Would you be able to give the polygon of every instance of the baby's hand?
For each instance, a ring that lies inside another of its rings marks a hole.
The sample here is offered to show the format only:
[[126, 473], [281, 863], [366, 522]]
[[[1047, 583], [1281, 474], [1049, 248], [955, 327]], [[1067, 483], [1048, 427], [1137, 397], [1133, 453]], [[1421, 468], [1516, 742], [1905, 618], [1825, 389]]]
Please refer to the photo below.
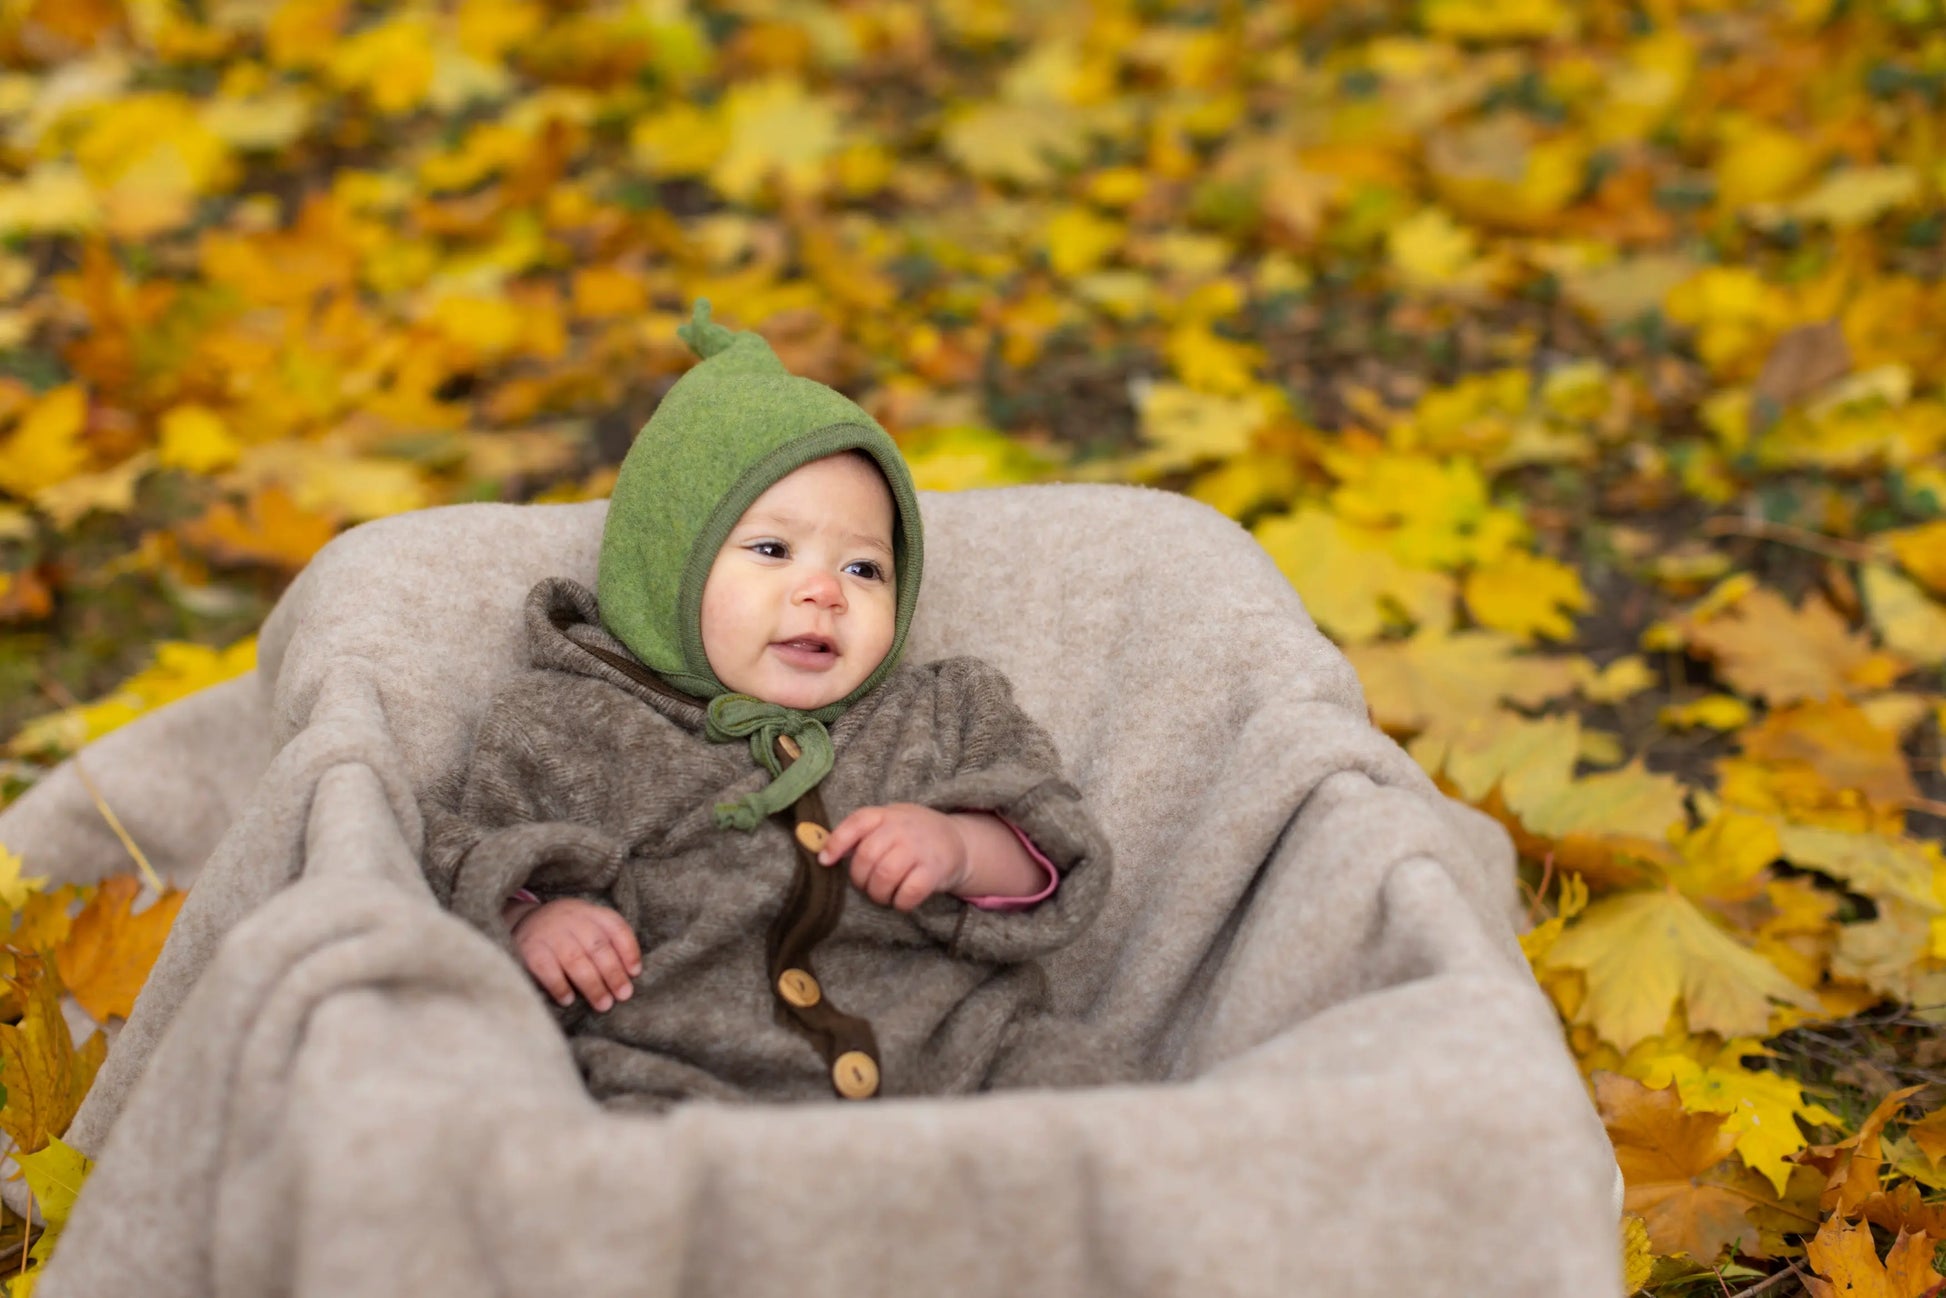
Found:
[[541, 986], [562, 1006], [572, 1005], [577, 990], [597, 1012], [606, 1012], [616, 1000], [628, 1000], [632, 994], [632, 977], [641, 971], [640, 947], [626, 920], [609, 908], [578, 899], [564, 898], [542, 903], [525, 912], [512, 926], [512, 938], [526, 968]]
[[967, 883], [969, 860], [967, 845], [955, 822], [947, 814], [908, 802], [859, 808], [834, 828], [818, 859], [828, 866], [851, 852], [850, 879], [875, 902], [909, 912], [936, 892], [957, 890]]

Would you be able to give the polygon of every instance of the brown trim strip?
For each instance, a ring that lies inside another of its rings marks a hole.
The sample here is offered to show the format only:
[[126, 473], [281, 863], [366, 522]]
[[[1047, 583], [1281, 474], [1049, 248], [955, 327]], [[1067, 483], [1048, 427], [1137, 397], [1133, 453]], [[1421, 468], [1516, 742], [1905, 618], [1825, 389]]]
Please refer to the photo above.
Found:
[[[796, 1006], [783, 998], [778, 981], [785, 970], [795, 968], [816, 976], [812, 958], [816, 947], [837, 928], [849, 890], [847, 874], [838, 866], [825, 866], [792, 835], [797, 868], [783, 904], [768, 931], [768, 981], [779, 1021], [795, 1028], [811, 1042], [830, 1070], [841, 1056], [857, 1050], [882, 1069], [875, 1035], [869, 1021], [843, 1012], [832, 1003], [827, 989], [812, 1006]], [[583, 643], [582, 648], [650, 690], [693, 704], [700, 703], [666, 684], [638, 662]], [[813, 823], [828, 830], [832, 827], [818, 791], [814, 788], [798, 799], [790, 811], [794, 824]], [[786, 767], [797, 759], [780, 741], [776, 751], [780, 764]], [[834, 1092], [843, 1095], [832, 1078]]]

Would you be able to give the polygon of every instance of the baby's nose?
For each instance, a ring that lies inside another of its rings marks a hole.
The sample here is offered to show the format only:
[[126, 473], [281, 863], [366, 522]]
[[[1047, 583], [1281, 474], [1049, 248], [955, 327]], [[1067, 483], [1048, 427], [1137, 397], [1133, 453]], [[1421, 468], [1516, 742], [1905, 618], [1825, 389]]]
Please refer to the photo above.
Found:
[[823, 605], [842, 606], [844, 602], [843, 585], [831, 574], [819, 571], [806, 576], [799, 589], [799, 597]]

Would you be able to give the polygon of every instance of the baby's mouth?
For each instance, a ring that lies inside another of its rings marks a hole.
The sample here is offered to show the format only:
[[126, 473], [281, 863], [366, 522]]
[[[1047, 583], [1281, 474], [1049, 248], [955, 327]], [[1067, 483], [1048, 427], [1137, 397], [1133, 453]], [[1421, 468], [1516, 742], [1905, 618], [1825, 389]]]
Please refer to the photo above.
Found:
[[825, 638], [812, 636], [794, 638], [776, 643], [779, 648], [801, 652], [836, 655], [835, 644]]

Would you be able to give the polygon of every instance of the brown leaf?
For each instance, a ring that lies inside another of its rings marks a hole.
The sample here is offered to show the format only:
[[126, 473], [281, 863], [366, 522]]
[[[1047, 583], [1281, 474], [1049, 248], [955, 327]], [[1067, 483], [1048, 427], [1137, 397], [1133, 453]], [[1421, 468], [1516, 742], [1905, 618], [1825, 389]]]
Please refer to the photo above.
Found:
[[98, 1032], [77, 1052], [60, 1007], [60, 983], [53, 969], [37, 957], [17, 956], [18, 977], [8, 980], [24, 1000], [25, 1011], [18, 1024], [0, 1024], [0, 1085], [6, 1086], [6, 1104], [0, 1111], [0, 1127], [27, 1152], [37, 1151], [66, 1129], [106, 1054], [106, 1039]]
[[1843, 331], [1835, 320], [1796, 327], [1780, 336], [1773, 345], [1752, 388], [1752, 421], [1773, 420], [1786, 408], [1804, 400], [1852, 370], [1851, 356]]
[[16, 572], [0, 574], [0, 623], [15, 622], [31, 622], [47, 616], [53, 608], [52, 590], [43, 570], [39, 568], [28, 568]]
[[72, 995], [95, 1019], [105, 1021], [110, 1015], [127, 1018], [186, 895], [171, 889], [138, 915], [130, 912], [141, 887], [131, 876], [119, 876], [106, 880], [75, 920], [66, 940], [55, 949], [56, 962]]
[[1750, 1248], [1757, 1243], [1758, 1232], [1748, 1215], [1749, 1202], [1725, 1183], [1735, 1172], [1717, 1170], [1733, 1150], [1736, 1134], [1722, 1130], [1726, 1114], [1685, 1114], [1674, 1086], [1655, 1091], [1621, 1074], [1601, 1072], [1594, 1075], [1595, 1095], [1625, 1180], [1625, 1210], [1644, 1218], [1654, 1250], [1661, 1255], [1684, 1253], [1709, 1266], [1729, 1247]]

